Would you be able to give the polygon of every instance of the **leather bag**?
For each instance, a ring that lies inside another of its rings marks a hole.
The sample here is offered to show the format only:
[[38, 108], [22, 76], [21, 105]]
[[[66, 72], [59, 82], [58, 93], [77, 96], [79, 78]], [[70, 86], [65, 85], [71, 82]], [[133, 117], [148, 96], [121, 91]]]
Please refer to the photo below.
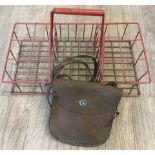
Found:
[[[96, 82], [96, 78], [98, 67], [97, 63], [94, 57], [88, 56], [78, 56], [66, 60], [54, 67], [52, 74], [53, 80], [48, 92], [48, 97], [48, 101], [51, 107], [51, 111], [49, 123], [50, 130], [53, 136], [59, 140], [66, 143], [75, 145], [86, 146], [95, 146], [100, 145], [106, 142], [106, 141], [110, 135], [113, 120], [118, 114], [117, 110], [118, 104], [122, 96], [122, 90], [117, 88], [115, 82], [110, 82], [106, 85], [101, 84]], [[65, 66], [72, 63], [82, 63], [88, 70], [91, 75], [90, 81], [74, 81], [70, 79], [70, 77], [64, 74], [61, 74], [61, 72]], [[76, 60], [77, 57], [88, 57], [92, 59], [94, 63], [94, 73], [91, 73], [89, 66], [83, 61]], [[52, 101], [49, 97], [52, 89], [53, 97]], [[61, 79], [65, 77], [69, 79]]]

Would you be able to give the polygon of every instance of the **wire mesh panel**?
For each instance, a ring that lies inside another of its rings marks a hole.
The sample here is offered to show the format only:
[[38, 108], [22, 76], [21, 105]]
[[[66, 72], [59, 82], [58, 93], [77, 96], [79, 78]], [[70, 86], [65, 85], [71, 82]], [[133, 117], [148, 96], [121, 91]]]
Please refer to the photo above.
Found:
[[[140, 95], [140, 84], [147, 84], [151, 81], [146, 49], [145, 50], [142, 34], [138, 23], [104, 23], [104, 12], [100, 11], [95, 11], [89, 10], [83, 11], [76, 9], [74, 11], [68, 10], [67, 11], [56, 9], [55, 14], [64, 14], [85, 15], [90, 19], [91, 19], [89, 15], [93, 16], [94, 21], [96, 16], [101, 16], [103, 18], [99, 23], [86, 22], [80, 23], [82, 22], [54, 22], [54, 14], [51, 14], [51, 23], [17, 23], [14, 25], [6, 59], [2, 80], [3, 82], [12, 84], [11, 92], [17, 94], [40, 95], [47, 95], [47, 88], [46, 86], [52, 82], [51, 74], [53, 67], [68, 58], [76, 56], [85, 55], [93, 56], [97, 60], [99, 67], [96, 81], [105, 84], [110, 81], [115, 81], [120, 89], [122, 87], [124, 96], [136, 96]], [[76, 80], [89, 81], [91, 77], [83, 64], [78, 63], [76, 64], [67, 65], [61, 73], [70, 76], [72, 80]], [[81, 58], [81, 57], [75, 58], [85, 62], [89, 65], [89, 66], [93, 73], [94, 66], [92, 60], [88, 57]], [[68, 18], [62, 18], [66, 20]]]
[[50, 82], [50, 74], [51, 60], [49, 56], [49, 24], [43, 23], [45, 24], [39, 23], [16, 23], [13, 29], [9, 47], [3, 75], [2, 80], [7, 83], [13, 83], [12, 92], [13, 93], [27, 94], [44, 93], [43, 88], [45, 84]]
[[124, 92], [124, 96], [135, 96], [140, 95], [140, 91], [139, 84], [145, 84], [150, 82], [151, 81], [149, 68], [147, 60], [147, 55], [146, 50], [144, 46], [142, 35], [139, 24], [137, 23], [106, 23], [104, 32], [105, 38], [104, 59], [104, 73], [102, 81], [105, 83], [109, 81], [109, 80], [114, 81], [118, 84], [118, 87], [122, 88]]
[[[104, 59], [102, 59], [103, 63], [103, 76], [101, 76], [99, 71], [98, 81], [104, 84], [110, 81], [115, 81], [118, 85], [118, 87], [123, 89], [124, 96], [136, 96], [140, 95], [140, 91], [139, 84], [143, 84], [151, 82], [149, 68], [147, 60], [146, 53], [140, 28], [138, 23], [105, 23], [104, 36], [105, 36], [104, 45]], [[78, 24], [60, 23], [55, 24], [54, 38], [55, 41], [54, 45], [55, 57], [55, 62], [58, 63], [67, 58], [72, 56], [81, 55], [85, 54], [94, 56], [97, 60], [97, 61], [101, 60], [100, 39], [100, 34], [101, 24], [90, 24], [92, 23], [86, 24]], [[86, 69], [80, 66], [74, 65], [69, 65], [62, 72], [70, 76], [75, 80], [88, 80], [89, 75], [86, 70]], [[90, 65], [93, 71], [93, 65], [91, 60], [85, 59], [84, 61]], [[81, 33], [77, 38], [78, 29]], [[73, 36], [69, 33], [74, 31]], [[86, 34], [85, 29], [89, 30]]]
[[[61, 62], [69, 57], [84, 55], [94, 56], [97, 60], [99, 65], [99, 73], [97, 79], [101, 78], [103, 70], [103, 61], [100, 59], [103, 59], [104, 41], [104, 11], [102, 10], [79, 9], [78, 9], [77, 9], [56, 8], [51, 12], [50, 29], [50, 38], [51, 42], [50, 43], [50, 49], [52, 54], [53, 52], [54, 65], [53, 63], [54, 66]], [[65, 66], [63, 73], [65, 74], [69, 74], [73, 80], [88, 80], [90, 77], [87, 70], [85, 69], [83, 65], [79, 64], [73, 64], [66, 67]], [[57, 23], [54, 19], [57, 17], [55, 16], [57, 16], [63, 15], [64, 19], [68, 20], [68, 16], [72, 16], [72, 20], [68, 22], [61, 23]], [[76, 59], [81, 59], [86, 62], [93, 71], [93, 62], [91, 62], [90, 58], [85, 58], [84, 60], [80, 57]], [[93, 17], [93, 21], [96, 21], [96, 18], [100, 19], [100, 23], [99, 24], [91, 23], [87, 23], [86, 17], [88, 20]], [[82, 21], [84, 21], [83, 23], [79, 22], [73, 22], [73, 18], [75, 18], [75, 16], [79, 18], [85, 16]]]
[[[55, 29], [54, 34], [55, 34], [54, 38], [55, 38], [54, 46], [55, 58], [54, 65], [55, 65], [70, 57], [85, 55], [94, 56], [97, 60], [99, 64], [99, 59], [101, 55], [100, 48], [100, 37], [99, 39], [100, 33], [100, 29], [101, 29], [100, 25], [94, 24], [67, 24], [55, 24]], [[74, 80], [83, 80], [87, 81], [90, 79], [90, 75], [86, 69], [83, 65], [84, 64], [73, 64], [66, 66], [62, 72], [68, 75]], [[79, 57], [81, 58], [76, 58], [83, 61], [87, 63], [89, 66], [92, 72], [94, 68], [92, 60], [88, 57], [84, 58]], [[89, 30], [86, 34], [86, 29]], [[75, 31], [74, 33], [70, 34], [70, 32], [72, 32]], [[82, 34], [78, 35], [78, 33], [79, 32]], [[63, 28], [60, 27], [65, 27]]]

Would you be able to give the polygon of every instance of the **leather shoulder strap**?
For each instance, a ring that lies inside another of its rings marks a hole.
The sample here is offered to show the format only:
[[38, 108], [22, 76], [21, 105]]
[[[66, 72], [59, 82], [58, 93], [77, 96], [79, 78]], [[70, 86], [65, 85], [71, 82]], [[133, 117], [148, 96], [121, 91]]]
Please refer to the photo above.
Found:
[[[58, 77], [60, 74], [60, 73], [65, 66], [69, 64], [78, 63], [80, 63], [84, 65], [89, 72], [90, 75], [92, 76], [90, 81], [95, 81], [97, 76], [98, 66], [98, 64], [96, 60], [93, 56], [83, 55], [79, 55], [81, 56], [77, 56], [69, 58], [65, 60], [61, 63], [54, 67], [53, 72], [52, 70], [52, 75], [53, 79], [58, 78]], [[76, 58], [80, 58], [78, 57], [83, 58], [87, 58], [87, 57], [92, 59], [94, 64], [94, 72], [92, 75], [89, 65], [85, 62], [80, 60], [74, 59]]]

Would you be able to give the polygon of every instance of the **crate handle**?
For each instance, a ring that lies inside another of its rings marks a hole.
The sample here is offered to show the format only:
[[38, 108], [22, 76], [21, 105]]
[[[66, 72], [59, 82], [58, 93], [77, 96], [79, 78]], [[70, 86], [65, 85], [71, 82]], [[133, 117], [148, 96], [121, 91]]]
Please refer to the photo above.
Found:
[[83, 9], [69, 8], [54, 8], [52, 12], [50, 13], [55, 14], [59, 14], [74, 15], [78, 15], [93, 16], [104, 16], [104, 11], [102, 10], [95, 9], [97, 10], [91, 9]]
[[103, 69], [104, 53], [103, 55], [104, 51], [104, 21], [105, 15], [103, 10], [93, 9], [83, 9], [67, 8], [54, 8], [52, 12], [51, 10], [50, 19], [50, 33], [49, 46], [50, 56], [51, 58], [53, 53], [54, 53], [52, 49], [53, 45], [53, 35], [54, 19], [54, 14], [58, 14], [73, 15], [91, 16], [97, 16], [102, 18], [101, 22], [101, 26], [100, 43], [101, 58], [102, 62], [101, 60], [101, 66], [100, 71], [103, 76]]

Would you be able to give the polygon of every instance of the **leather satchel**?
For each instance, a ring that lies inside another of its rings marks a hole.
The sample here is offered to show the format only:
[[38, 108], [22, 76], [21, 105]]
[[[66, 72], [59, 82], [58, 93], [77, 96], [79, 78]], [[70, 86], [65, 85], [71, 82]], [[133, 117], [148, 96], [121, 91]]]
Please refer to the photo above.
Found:
[[[85, 146], [95, 146], [100, 145], [106, 142], [106, 141], [110, 135], [113, 120], [118, 114], [117, 110], [118, 104], [122, 96], [122, 90], [117, 88], [115, 82], [110, 82], [106, 85], [101, 84], [96, 82], [96, 78], [98, 67], [97, 63], [94, 57], [88, 56], [78, 56], [66, 60], [54, 67], [52, 74], [53, 80], [48, 92], [48, 101], [51, 107], [51, 111], [49, 123], [51, 134], [59, 140], [65, 143], [76, 145]], [[88, 70], [91, 75], [90, 81], [78, 81], [72, 80], [68, 75], [62, 74], [62, 71], [65, 66], [72, 63], [80, 63], [84, 65]], [[91, 73], [89, 66], [83, 61], [76, 60], [77, 57], [88, 57], [92, 59], [94, 63], [94, 73]], [[51, 90], [52, 90], [53, 97], [52, 100], [49, 98]], [[63, 78], [69, 78], [67, 79], [61, 79]]]

